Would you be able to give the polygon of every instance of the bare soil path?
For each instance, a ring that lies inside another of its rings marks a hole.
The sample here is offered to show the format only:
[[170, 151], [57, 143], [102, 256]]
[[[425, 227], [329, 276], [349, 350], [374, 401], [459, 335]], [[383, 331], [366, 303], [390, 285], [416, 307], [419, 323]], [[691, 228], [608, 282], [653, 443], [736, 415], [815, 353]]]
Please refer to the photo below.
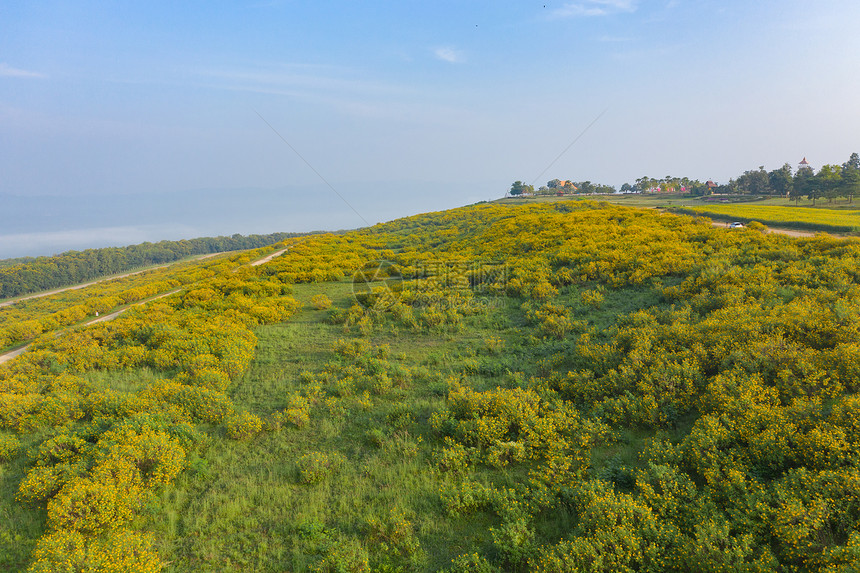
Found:
[[[70, 290], [79, 289], [108, 280], [122, 278], [151, 270], [169, 266], [179, 261], [162, 266], [105, 278], [83, 284], [47, 292], [40, 293], [17, 299], [0, 304], [0, 307], [10, 305], [23, 300], [51, 295]], [[160, 294], [135, 303], [112, 313], [82, 322], [77, 326], [85, 326], [112, 320], [129, 309], [182, 291], [184, 289], [177, 289], [172, 291]], [[24, 353], [32, 344], [28, 344], [22, 347], [0, 355], [0, 364], [5, 363]], [[251, 263], [250, 266], [260, 266], [291, 249], [292, 245]], [[225, 253], [215, 253], [202, 256], [196, 260], [205, 259]]]
[[172, 291], [160, 294], [142, 301], [137, 302], [117, 311], [91, 320], [83, 323], [85, 326], [112, 320], [131, 308], [135, 306], [139, 306], [158, 299], [163, 298], [182, 291], [184, 289], [177, 289]]
[[0, 355], [0, 364], [7, 362], [20, 355], [24, 353], [29, 348], [30, 344], [27, 345], [18, 349], [8, 352], [4, 354]]
[[276, 257], [281, 255], [290, 249], [292, 246], [279, 250], [261, 259], [250, 264], [250, 266], [258, 266], [269, 262]]
[[[177, 289], [172, 291], [160, 294], [141, 301], [139, 301], [112, 313], [82, 322], [78, 326], [87, 326], [98, 323], [109, 321], [114, 319], [131, 308], [142, 305], [155, 300], [180, 292], [183, 289]], [[30, 343], [20, 348], [0, 355], [0, 364], [7, 362], [19, 356], [28, 350], [31, 345]], [[60, 336], [63, 331], [56, 332], [56, 336]]]
[[[24, 296], [3, 302], [0, 302], [0, 308], [13, 305], [26, 300], [48, 296], [68, 291], [81, 289], [96, 284], [112, 280], [120, 279], [150, 271], [168, 267], [181, 262], [188, 262], [190, 259], [182, 259], [165, 264], [136, 271], [105, 277], [89, 282], [62, 288]], [[202, 260], [216, 256], [225, 253], [212, 253], [190, 260]]]
[[[803, 237], [814, 237], [816, 234], [823, 233], [819, 231], [818, 233], [814, 232], [789, 229], [767, 227], [767, 233], [779, 234], [798, 238]], [[728, 228], [730, 223], [718, 221], [712, 222], [712, 226], [722, 228]]]

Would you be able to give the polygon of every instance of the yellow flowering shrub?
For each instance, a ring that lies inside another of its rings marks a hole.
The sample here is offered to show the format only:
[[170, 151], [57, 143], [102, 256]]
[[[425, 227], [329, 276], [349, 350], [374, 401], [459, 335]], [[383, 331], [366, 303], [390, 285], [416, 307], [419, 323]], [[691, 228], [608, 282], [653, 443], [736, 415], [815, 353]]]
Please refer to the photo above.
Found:
[[297, 428], [302, 428], [306, 426], [310, 420], [310, 402], [306, 397], [299, 395], [294, 395], [289, 399], [288, 408], [282, 411], [276, 412], [272, 416], [278, 424], [285, 422], [289, 423]]
[[150, 536], [126, 529], [112, 529], [98, 536], [87, 536], [76, 530], [61, 530], [50, 533], [39, 540], [32, 554], [32, 563], [28, 569], [28, 573], [156, 573], [163, 570], [164, 564], [156, 553]]
[[15, 455], [20, 445], [20, 441], [13, 436], [0, 434], [0, 462], [8, 461]]
[[93, 473], [93, 478], [81, 478], [70, 481], [48, 503], [48, 523], [55, 529], [74, 529], [89, 533], [96, 533], [109, 528], [120, 527], [132, 519], [143, 502], [144, 494], [139, 473], [131, 462], [120, 458], [108, 460], [99, 465]]
[[242, 440], [251, 439], [260, 433], [263, 428], [262, 420], [256, 415], [246, 412], [233, 413], [224, 420], [227, 427], [227, 435], [233, 439]]
[[[124, 460], [131, 463], [139, 473], [146, 487], [162, 486], [169, 483], [184, 469], [186, 458], [186, 450], [177, 439], [166, 432], [152, 429], [151, 427], [143, 426], [139, 428], [127, 424], [103, 433], [98, 444], [103, 447], [112, 442], [110, 448], [104, 455], [106, 460]], [[98, 475], [102, 466], [97, 466], [93, 471], [94, 475]]]
[[314, 309], [319, 310], [325, 310], [331, 307], [332, 303], [331, 299], [327, 296], [323, 294], [314, 295], [311, 299], [311, 305]]

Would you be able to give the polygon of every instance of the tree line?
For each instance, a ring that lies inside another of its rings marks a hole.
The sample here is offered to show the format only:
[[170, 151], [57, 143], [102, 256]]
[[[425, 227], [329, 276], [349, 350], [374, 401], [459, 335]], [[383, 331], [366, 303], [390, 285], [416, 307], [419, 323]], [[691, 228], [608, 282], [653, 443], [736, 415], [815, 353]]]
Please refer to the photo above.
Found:
[[527, 185], [520, 181], [514, 182], [509, 190], [511, 196], [564, 194], [637, 193], [661, 192], [670, 193], [683, 193], [696, 196], [715, 194], [725, 194], [781, 196], [797, 201], [804, 197], [815, 202], [820, 199], [831, 201], [837, 198], [846, 198], [850, 203], [860, 192], [860, 154], [852, 153], [847, 161], [841, 164], [825, 164], [817, 172], [806, 163], [794, 171], [789, 163], [767, 172], [762, 165], [756, 170], [749, 170], [723, 184], [668, 175], [658, 179], [647, 176], [637, 178], [634, 183], [625, 183], [619, 188], [586, 180], [581, 182], [554, 179], [535, 190], [533, 185]]
[[23, 259], [16, 264], [0, 266], [0, 298], [8, 298], [80, 283], [150, 265], [168, 263], [190, 256], [263, 247], [297, 235], [293, 233], [274, 233], [265, 235], [239, 235], [197, 238], [189, 240], [150, 242], [124, 247], [116, 247], [70, 251], [58, 255]]
[[846, 163], [823, 165], [817, 172], [812, 168], [804, 165], [793, 172], [791, 166], [787, 163], [780, 168], [768, 172], [761, 166], [756, 170], [747, 171], [736, 179], [731, 179], [723, 191], [730, 193], [761, 195], [774, 195], [785, 196], [797, 201], [804, 197], [810, 200], [826, 199], [830, 201], [842, 197], [852, 202], [854, 196], [860, 193], [860, 156], [853, 152]]

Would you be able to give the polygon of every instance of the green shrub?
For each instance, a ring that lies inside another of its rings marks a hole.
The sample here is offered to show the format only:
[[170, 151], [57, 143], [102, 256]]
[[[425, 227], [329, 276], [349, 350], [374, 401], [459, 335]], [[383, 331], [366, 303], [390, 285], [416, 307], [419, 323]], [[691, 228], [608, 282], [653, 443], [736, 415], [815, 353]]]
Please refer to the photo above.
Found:
[[355, 539], [348, 539], [339, 541], [331, 546], [321, 561], [313, 566], [312, 570], [318, 573], [367, 573], [371, 572], [368, 552], [361, 542]]
[[386, 440], [386, 435], [382, 430], [378, 428], [374, 428], [366, 432], [365, 437], [366, 441], [371, 445], [377, 448], [382, 448]]
[[333, 474], [337, 472], [342, 464], [342, 458], [337, 454], [327, 454], [323, 452], [316, 451], [306, 454], [297, 460], [297, 464], [301, 483], [308, 484], [318, 483], [323, 481]]
[[386, 417], [388, 424], [393, 427], [399, 429], [405, 429], [414, 422], [412, 410], [407, 404], [401, 403], [397, 403], [388, 413]]
[[380, 519], [375, 517], [368, 520], [367, 542], [370, 548], [372, 570], [377, 571], [397, 571], [408, 572], [421, 570], [426, 558], [425, 553], [421, 550], [419, 540], [415, 534], [413, 526], [398, 509], [392, 509], [387, 517]]
[[476, 553], [464, 554], [457, 557], [452, 560], [452, 566], [442, 571], [441, 573], [494, 573], [498, 571], [490, 562]]

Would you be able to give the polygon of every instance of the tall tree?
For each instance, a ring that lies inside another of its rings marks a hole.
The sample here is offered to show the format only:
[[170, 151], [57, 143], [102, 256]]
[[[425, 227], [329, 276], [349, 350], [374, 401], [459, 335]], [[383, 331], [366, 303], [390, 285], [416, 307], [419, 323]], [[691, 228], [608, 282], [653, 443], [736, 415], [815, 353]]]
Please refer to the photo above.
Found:
[[747, 171], [742, 175], [738, 177], [736, 181], [739, 191], [744, 194], [765, 195], [772, 193], [768, 174], [761, 165], [758, 170], [754, 170]]
[[533, 193], [535, 188], [531, 185], [525, 185], [522, 181], [516, 180], [512, 185], [510, 190], [510, 194], [514, 196], [520, 196], [525, 193]]
[[636, 188], [641, 192], [647, 192], [652, 186], [652, 180], [649, 176], [644, 176], [636, 179]]
[[849, 203], [853, 202], [853, 197], [860, 192], [860, 156], [855, 152], [850, 157], [848, 161], [842, 165], [841, 181], [840, 186], [840, 195], [848, 197]]
[[581, 182], [578, 186], [581, 193], [588, 194], [596, 192], [595, 184], [592, 184], [589, 180]]
[[793, 185], [790, 198], [796, 200], [796, 205], [800, 198], [804, 196], [809, 196], [809, 198], [815, 200], [811, 193], [811, 190], [813, 186], [814, 172], [810, 169], [798, 169], [794, 176]]
[[709, 194], [710, 190], [707, 184], [703, 183], [698, 180], [692, 180], [687, 185], [687, 192], [695, 196], [704, 196]]
[[822, 166], [815, 178], [820, 195], [826, 198], [830, 203], [837, 197], [840, 190], [841, 182], [841, 166], [828, 164]]
[[771, 171], [768, 175], [770, 186], [774, 193], [787, 197], [791, 196], [793, 188], [793, 184], [792, 169], [790, 164], [785, 163], [782, 167]]

